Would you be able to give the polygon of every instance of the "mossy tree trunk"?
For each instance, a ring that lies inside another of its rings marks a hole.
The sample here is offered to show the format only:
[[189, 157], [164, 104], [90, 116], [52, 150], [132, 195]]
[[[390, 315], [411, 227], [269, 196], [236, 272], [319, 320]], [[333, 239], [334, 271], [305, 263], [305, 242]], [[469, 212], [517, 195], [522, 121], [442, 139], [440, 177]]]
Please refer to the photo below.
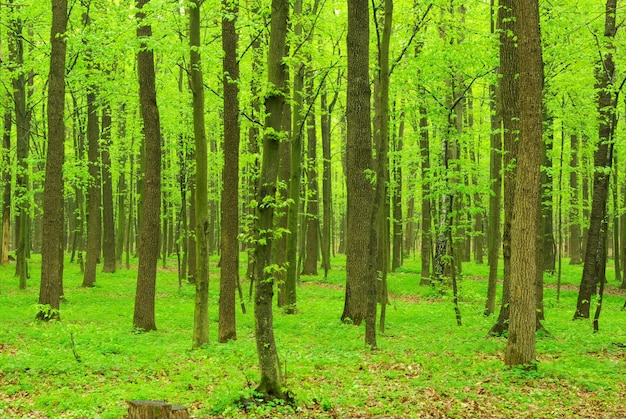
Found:
[[256, 390], [266, 398], [278, 398], [285, 399], [289, 397], [283, 386], [283, 378], [274, 336], [273, 315], [274, 273], [271, 264], [271, 252], [275, 234], [273, 222], [276, 199], [280, 141], [284, 140], [283, 117], [287, 95], [286, 76], [287, 68], [283, 58], [285, 53], [288, 17], [290, 5], [288, 0], [272, 0], [270, 36], [268, 55], [268, 80], [269, 88], [265, 98], [266, 117], [264, 125], [263, 151], [257, 199], [257, 211], [254, 279], [255, 283], [254, 310], [256, 343], [259, 360], [261, 378]]

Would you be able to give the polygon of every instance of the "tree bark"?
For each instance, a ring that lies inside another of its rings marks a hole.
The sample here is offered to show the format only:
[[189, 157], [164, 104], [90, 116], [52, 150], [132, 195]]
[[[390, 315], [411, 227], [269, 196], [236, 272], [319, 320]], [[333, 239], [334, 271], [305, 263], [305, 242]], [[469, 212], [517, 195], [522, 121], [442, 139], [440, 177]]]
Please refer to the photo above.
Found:
[[103, 226], [103, 273], [114, 273], [116, 270], [116, 243], [114, 213], [113, 186], [112, 182], [110, 150], [111, 142], [111, 109], [109, 103], [105, 102], [103, 106], [101, 123], [102, 127], [101, 142], [102, 174], [102, 204]]
[[193, 119], [196, 169], [195, 184], [195, 228], [196, 254], [195, 301], [193, 335], [192, 347], [197, 348], [209, 343], [208, 293], [209, 289], [209, 274], [208, 270], [209, 256], [208, 242], [209, 226], [208, 202], [207, 143], [204, 114], [204, 89], [201, 57], [199, 52], [200, 42], [200, 7], [203, 0], [193, 0], [189, 13], [190, 65], [191, 78], [190, 82], [193, 99]]
[[421, 172], [422, 183], [421, 181], [421, 215], [422, 223], [421, 246], [421, 274], [420, 285], [431, 285], [431, 280], [430, 271], [431, 267], [432, 251], [432, 221], [431, 208], [430, 185], [431, 180], [430, 165], [430, 146], [428, 126], [427, 111], [424, 107], [420, 107], [420, 122], [419, 120], [420, 136]]
[[[598, 130], [599, 134], [599, 142], [594, 155], [593, 196], [586, 251], [585, 250], [583, 271], [574, 319], [589, 318], [591, 298], [596, 291], [596, 287], [602, 278], [599, 269], [606, 264], [606, 247], [604, 243], [606, 239], [606, 229], [602, 228], [606, 213], [610, 175], [614, 131], [616, 122], [615, 113], [616, 102], [611, 88], [614, 82], [615, 72], [615, 66], [612, 56], [612, 46], [605, 54], [603, 60], [599, 65], [596, 75], [596, 87], [598, 91], [598, 108], [600, 119]], [[616, 29], [616, 0], [607, 0], [606, 4], [604, 36], [609, 42], [615, 37]]]
[[235, 296], [239, 276], [239, 244], [237, 239], [239, 231], [239, 190], [239, 143], [240, 139], [239, 120], [239, 101], [238, 96], [239, 68], [237, 52], [238, 37], [236, 26], [239, 7], [237, 1], [223, 0], [222, 37], [222, 42], [224, 53], [223, 61], [224, 115], [224, 149], [223, 185], [221, 203], [221, 217], [222, 221], [221, 236], [221, 259], [218, 342], [223, 342], [236, 339]]
[[508, 329], [509, 315], [509, 297], [511, 266], [511, 222], [513, 215], [513, 205], [515, 193], [515, 178], [516, 172], [515, 163], [518, 151], [517, 141], [519, 126], [518, 82], [517, 78], [518, 68], [518, 58], [515, 39], [517, 32], [517, 27], [513, 5], [513, 0], [503, 0], [498, 9], [498, 25], [500, 29], [500, 69], [502, 76], [499, 89], [502, 113], [504, 152], [503, 166], [504, 170], [504, 217], [502, 243], [504, 272], [501, 307], [496, 322], [489, 332], [490, 335], [500, 336]]
[[536, 361], [535, 340], [536, 323], [535, 302], [535, 283], [538, 269], [537, 256], [538, 235], [540, 231], [540, 180], [542, 145], [542, 106], [543, 68], [539, 27], [539, 6], [536, 0], [518, 0], [515, 2], [518, 22], [520, 132], [517, 177], [513, 210], [514, 217], [511, 228], [511, 249], [510, 322], [505, 357], [505, 365], [524, 365], [529, 366]]
[[64, 158], [65, 128], [64, 118], [65, 96], [65, 79], [66, 45], [63, 35], [66, 31], [68, 17], [67, 12], [67, 0], [52, 0], [52, 22], [50, 40], [51, 47], [50, 58], [50, 69], [48, 83], [48, 102], [47, 106], [48, 126], [48, 142], [46, 164], [46, 173], [44, 185], [43, 220], [43, 237], [47, 237], [42, 244], [42, 262], [38, 312], [36, 318], [43, 320], [60, 319], [60, 298], [63, 292], [63, 229], [64, 221], [63, 194], [63, 175], [62, 171]]
[[254, 304], [256, 344], [259, 360], [261, 379], [256, 391], [268, 399], [274, 398], [289, 399], [289, 394], [283, 387], [283, 379], [274, 336], [272, 303], [273, 299], [274, 274], [271, 270], [271, 251], [274, 233], [273, 229], [274, 209], [276, 196], [279, 158], [279, 142], [284, 139], [283, 116], [288, 89], [286, 85], [287, 68], [283, 58], [285, 53], [289, 5], [288, 0], [272, 0], [270, 37], [268, 55], [268, 82], [270, 87], [265, 99], [266, 115], [263, 142], [263, 154], [257, 199], [257, 210], [254, 281], [256, 286], [255, 291]]
[[156, 268], [159, 255], [159, 245], [161, 193], [161, 143], [159, 113], [156, 94], [155, 77], [154, 54], [147, 46], [152, 35], [152, 27], [144, 22], [145, 16], [143, 8], [150, 0], [138, 0], [136, 16], [139, 24], [137, 31], [137, 37], [140, 41], [140, 49], [137, 55], [140, 104], [143, 124], [145, 151], [145, 169], [143, 201], [143, 211], [139, 228], [139, 244], [138, 251], [139, 255], [138, 274], [133, 324], [137, 330], [145, 331], [156, 330], [155, 315], [155, 302]]
[[2, 157], [3, 169], [1, 173], [3, 187], [2, 188], [2, 212], [0, 244], [0, 265], [4, 265], [8, 264], [10, 233], [11, 209], [11, 176], [9, 151], [11, 146], [10, 137], [12, 123], [11, 118], [11, 112], [9, 107], [6, 107], [3, 115], [3, 136]]
[[570, 226], [569, 231], [569, 247], [570, 265], [577, 265], [581, 263], [581, 232], [579, 216], [580, 204], [579, 206], [578, 167], [578, 136], [573, 134], [570, 137], [570, 170], [569, 181], [570, 203], [569, 222]]
[[[295, 69], [293, 76], [292, 107], [291, 105], [292, 119], [291, 158], [290, 164], [289, 195], [290, 203], [287, 210], [287, 228], [289, 232], [286, 238], [286, 272], [284, 288], [284, 296], [280, 302], [287, 313], [295, 313], [296, 309], [297, 297], [296, 287], [298, 271], [297, 267], [298, 241], [300, 233], [298, 226], [300, 204], [302, 149], [302, 139], [304, 131], [305, 118], [302, 113], [304, 89], [304, 74], [305, 68], [303, 63], [299, 62]], [[295, 0], [293, 8], [294, 18], [302, 15], [302, 0]], [[300, 37], [302, 33], [302, 22], [298, 20], [293, 29], [295, 37]]]
[[[375, 262], [372, 258], [372, 251], [375, 247], [371, 230], [373, 226], [375, 192], [368, 174], [373, 171], [372, 152], [372, 136], [370, 120], [369, 43], [369, 4], [367, 0], [348, 0], [348, 30], [347, 34], [348, 80], [346, 109], [347, 125], [347, 221], [346, 248], [346, 285], [344, 309], [341, 317], [342, 321], [359, 325], [367, 317], [371, 318], [371, 307], [376, 308]], [[375, 346], [375, 336], [368, 335], [368, 331], [375, 333], [375, 328], [366, 327], [366, 343]]]
[[320, 233], [319, 220], [319, 193], [317, 169], [317, 134], [315, 120], [315, 111], [313, 89], [313, 80], [309, 79], [307, 85], [307, 95], [309, 99], [309, 112], [307, 116], [307, 168], [306, 166], [308, 184], [307, 188], [306, 235], [305, 256], [303, 264], [302, 275], [317, 275], [317, 267], [319, 259], [319, 237]]
[[87, 129], [88, 151], [88, 163], [89, 179], [87, 195], [87, 249], [85, 261], [85, 269], [82, 286], [85, 287], [93, 287], [96, 281], [96, 268], [100, 258], [101, 248], [102, 221], [101, 214], [101, 183], [100, 170], [99, 123], [97, 114], [95, 85], [91, 84], [87, 96]]

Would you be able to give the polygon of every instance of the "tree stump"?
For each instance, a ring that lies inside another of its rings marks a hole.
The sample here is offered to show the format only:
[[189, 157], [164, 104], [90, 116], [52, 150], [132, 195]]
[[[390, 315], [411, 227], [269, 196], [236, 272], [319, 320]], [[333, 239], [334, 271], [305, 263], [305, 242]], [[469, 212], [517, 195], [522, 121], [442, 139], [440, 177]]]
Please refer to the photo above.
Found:
[[189, 415], [185, 406], [173, 405], [163, 401], [141, 400], [132, 400], [128, 401], [129, 406], [127, 419], [189, 419]]

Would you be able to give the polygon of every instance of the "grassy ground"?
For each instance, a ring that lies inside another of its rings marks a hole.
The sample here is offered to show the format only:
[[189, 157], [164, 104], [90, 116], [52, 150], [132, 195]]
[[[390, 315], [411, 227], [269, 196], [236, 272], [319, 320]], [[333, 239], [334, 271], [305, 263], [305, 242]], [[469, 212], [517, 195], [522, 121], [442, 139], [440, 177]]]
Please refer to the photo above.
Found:
[[238, 341], [217, 345], [217, 310], [218, 268], [211, 266], [211, 345], [198, 350], [190, 350], [193, 315], [194, 287], [186, 284], [179, 291], [174, 261], [158, 272], [156, 313], [158, 332], [134, 334], [132, 323], [136, 271], [121, 269], [115, 274], [99, 275], [96, 288], [81, 289], [82, 277], [77, 266], [66, 262], [65, 289], [67, 301], [61, 306], [62, 321], [48, 324], [35, 322], [39, 275], [37, 259], [32, 262], [32, 278], [26, 290], [19, 290], [13, 274], [14, 265], [0, 268], [0, 418], [121, 418], [127, 410], [126, 400], [141, 399], [165, 400], [188, 407], [193, 417], [307, 417], [311, 418], [382, 417], [448, 417], [453, 418], [488, 417], [626, 417], [626, 372], [625, 367], [626, 313], [620, 310], [626, 296], [610, 286], [598, 333], [594, 334], [589, 321], [572, 322], [581, 267], [564, 266], [560, 303], [556, 301], [555, 278], [547, 277], [545, 325], [550, 334], [537, 340], [538, 368], [535, 372], [503, 367], [504, 339], [485, 337], [495, 319], [482, 316], [488, 267], [472, 263], [464, 264], [465, 279], [461, 283], [463, 327], [456, 326], [450, 294], [419, 287], [418, 261], [408, 260], [403, 268], [389, 277], [391, 300], [387, 313], [386, 334], [378, 338], [379, 350], [371, 352], [363, 344], [364, 329], [342, 324], [339, 320], [343, 305], [344, 260], [337, 258], [329, 278], [306, 277], [298, 291], [298, 315], [287, 316], [276, 310], [275, 326], [280, 357], [286, 372], [287, 385], [296, 396], [297, 406], [263, 406], [244, 411], [233, 402], [251, 395], [258, 376], [250, 302], [248, 314], [238, 313]]

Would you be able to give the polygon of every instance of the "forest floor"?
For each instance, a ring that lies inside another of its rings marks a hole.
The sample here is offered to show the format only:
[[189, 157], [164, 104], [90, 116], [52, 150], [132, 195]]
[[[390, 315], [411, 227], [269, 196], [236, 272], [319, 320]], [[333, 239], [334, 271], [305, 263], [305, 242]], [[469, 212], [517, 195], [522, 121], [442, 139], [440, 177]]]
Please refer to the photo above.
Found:
[[[272, 417], [297, 418], [626, 418], [626, 312], [621, 310], [626, 296], [613, 285], [608, 286], [598, 333], [593, 333], [590, 321], [572, 321], [582, 267], [564, 263], [560, 299], [556, 301], [556, 278], [546, 274], [545, 306], [547, 335], [537, 336], [537, 370], [510, 369], [502, 364], [506, 339], [486, 336], [496, 317], [483, 317], [488, 266], [466, 262], [460, 288], [463, 327], [456, 325], [450, 290], [419, 286], [419, 261], [411, 260], [388, 277], [390, 296], [384, 334], [378, 334], [378, 350], [371, 351], [364, 346], [364, 328], [340, 323], [345, 284], [344, 259], [336, 258], [328, 277], [303, 277], [298, 292], [298, 314], [289, 316], [275, 309], [276, 339], [288, 389], [295, 394], [296, 406], [265, 405], [242, 408], [236, 401], [252, 397], [258, 374], [251, 302], [245, 298], [248, 314], [237, 313], [238, 340], [223, 344], [217, 344], [217, 300], [219, 269], [211, 263], [211, 345], [191, 351], [191, 338], [195, 287], [185, 284], [179, 289], [174, 259], [158, 272], [156, 310], [157, 332], [133, 334], [132, 325], [136, 270], [119, 269], [115, 274], [99, 274], [95, 288], [81, 288], [82, 277], [77, 265], [66, 262], [64, 281], [66, 301], [61, 304], [61, 322], [43, 323], [34, 320], [39, 286], [39, 262], [36, 255], [31, 263], [31, 279], [26, 290], [18, 290], [13, 264], [0, 269], [0, 418], [124, 418], [128, 399], [164, 400], [186, 406], [194, 418], [249, 418]], [[615, 284], [609, 267], [609, 282]]]

